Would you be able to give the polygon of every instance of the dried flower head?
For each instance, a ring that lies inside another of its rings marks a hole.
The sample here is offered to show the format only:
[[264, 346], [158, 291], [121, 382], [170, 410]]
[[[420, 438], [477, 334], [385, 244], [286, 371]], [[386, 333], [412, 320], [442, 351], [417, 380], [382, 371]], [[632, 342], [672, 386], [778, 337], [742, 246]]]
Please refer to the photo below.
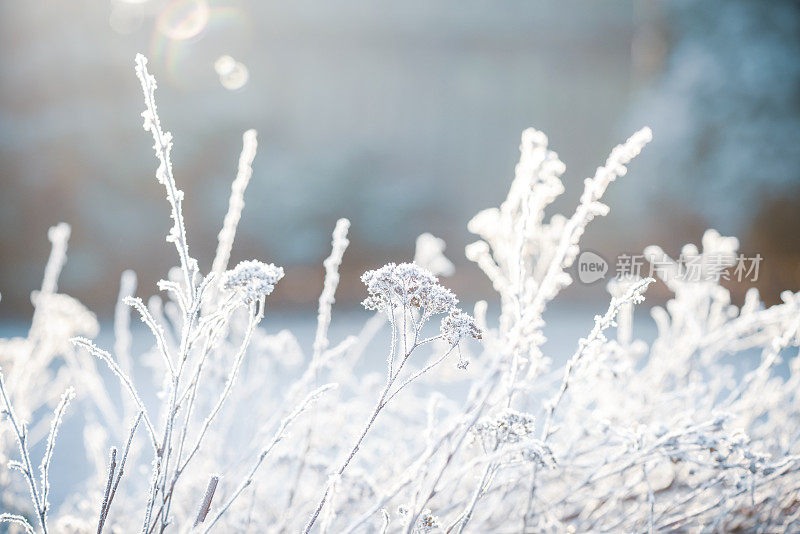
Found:
[[534, 433], [534, 416], [511, 409], [507, 409], [496, 416], [484, 419], [475, 425], [473, 431], [487, 450], [494, 450], [502, 444], [515, 444], [533, 437]]
[[472, 432], [485, 451], [504, 451], [504, 457], [506, 462], [515, 462], [519, 461], [535, 463], [548, 467], [553, 467], [556, 463], [552, 450], [544, 441], [534, 438], [534, 418], [531, 414], [519, 412], [511, 409], [506, 409], [494, 417], [487, 417], [473, 427]]
[[413, 531], [414, 534], [427, 534], [441, 531], [441, 526], [438, 519], [429, 509], [424, 509]]
[[365, 272], [362, 276], [362, 281], [366, 286], [370, 296], [361, 303], [366, 309], [380, 311], [390, 309], [395, 306], [401, 306], [421, 309], [426, 316], [449, 312], [458, 302], [453, 293], [439, 284], [437, 278], [427, 270], [413, 263], [404, 263], [398, 264], [390, 263], [379, 269]]
[[222, 282], [224, 289], [239, 292], [245, 302], [249, 304], [270, 294], [274, 289], [275, 284], [284, 276], [284, 268], [254, 260], [240, 262], [234, 269], [226, 271], [223, 276]]
[[454, 308], [442, 319], [440, 328], [441, 334], [444, 340], [452, 346], [458, 344], [463, 338], [470, 337], [478, 340], [482, 339], [482, 332], [477, 326], [473, 317], [459, 309]]

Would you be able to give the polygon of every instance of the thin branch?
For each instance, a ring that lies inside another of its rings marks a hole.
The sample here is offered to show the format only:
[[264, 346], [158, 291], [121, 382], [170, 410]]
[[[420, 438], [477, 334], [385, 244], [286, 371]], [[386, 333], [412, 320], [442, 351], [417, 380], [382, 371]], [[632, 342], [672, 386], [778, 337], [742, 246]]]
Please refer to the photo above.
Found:
[[155, 99], [156, 79], [147, 71], [147, 58], [138, 53], [135, 60], [136, 66], [135, 70], [143, 91], [146, 106], [146, 110], [142, 113], [144, 130], [151, 132], [154, 142], [154, 148], [159, 164], [156, 174], [157, 180], [165, 187], [171, 208], [171, 216], [174, 223], [166, 239], [174, 243], [180, 259], [188, 302], [194, 302], [194, 279], [195, 263], [189, 254], [182, 208], [183, 192], [178, 189], [173, 175], [171, 159], [172, 137], [171, 133], [162, 131]]
[[91, 340], [81, 337], [74, 337], [69, 340], [77, 347], [83, 348], [106, 363], [111, 370], [119, 379], [129, 392], [142, 414], [142, 417], [149, 434], [154, 451], [159, 455], [159, 449], [154, 428], [143, 403], [135, 387], [129, 377], [123, 372], [110, 354], [96, 346]]
[[258, 459], [253, 466], [245, 479], [237, 488], [222, 508], [217, 514], [208, 526], [205, 532], [209, 532], [214, 525], [231, 506], [234, 502], [249, 485], [252, 484], [254, 477], [264, 460], [272, 450], [283, 438], [290, 424], [307, 409], [309, 405], [324, 393], [337, 387], [337, 384], [331, 383], [320, 387], [313, 391], [282, 421], [280, 426], [275, 433], [272, 439], [264, 448], [259, 455]]
[[46, 509], [38, 491], [33, 473], [33, 468], [30, 459], [27, 442], [27, 431], [26, 427], [18, 422], [12, 406], [8, 397], [5, 385], [3, 374], [0, 372], [0, 393], [5, 405], [5, 412], [12, 426], [16, 439], [22, 463], [14, 464], [14, 467], [21, 471], [27, 480], [31, 496], [39, 522], [44, 534], [48, 532], [46, 521]]
[[35, 532], [34, 528], [30, 524], [23, 516], [9, 513], [2, 513], [0, 516], [0, 523], [10, 523], [19, 525], [25, 530], [26, 534], [34, 534]]
[[193, 526], [195, 527], [204, 522], [206, 517], [209, 512], [210, 508], [219, 480], [219, 476], [213, 475], [210, 479]]
[[124, 468], [135, 433], [138, 426], [142, 419], [144, 414], [140, 410], [129, 433], [129, 434], [115, 480], [115, 461], [117, 452], [116, 448], [112, 448], [108, 481], [98, 524], [97, 534], [101, 534], [109, 513], [111, 505], [124, 472]]
[[106, 518], [106, 511], [109, 505], [109, 499], [114, 479], [117, 464], [116, 463], [116, 459], [117, 451], [116, 447], [111, 447], [110, 454], [109, 469], [106, 486], [99, 516], [97, 534], [101, 534]]
[[49, 470], [55, 445], [55, 441], [58, 431], [63, 420], [64, 413], [69, 403], [74, 398], [75, 394], [73, 387], [69, 387], [62, 395], [58, 405], [55, 410], [47, 440], [45, 453], [40, 466], [42, 494], [43, 504], [46, 512], [49, 507], [48, 501], [49, 491]]
[[252, 176], [252, 165], [257, 149], [257, 130], [250, 129], [243, 133], [243, 146], [239, 158], [237, 174], [232, 184], [229, 200], [228, 210], [224, 218], [223, 226], [218, 235], [218, 244], [212, 264], [212, 272], [221, 273], [227, 268], [238, 225], [244, 205], [244, 196], [245, 190]]

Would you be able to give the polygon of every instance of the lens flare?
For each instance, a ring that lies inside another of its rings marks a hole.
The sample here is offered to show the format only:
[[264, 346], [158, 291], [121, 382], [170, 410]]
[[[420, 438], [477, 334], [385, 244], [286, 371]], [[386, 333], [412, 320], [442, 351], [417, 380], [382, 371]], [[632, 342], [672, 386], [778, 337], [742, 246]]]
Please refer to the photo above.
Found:
[[249, 72], [246, 66], [239, 62], [234, 62], [231, 69], [224, 73], [220, 73], [219, 77], [221, 85], [225, 88], [232, 91], [242, 88], [247, 82], [249, 78]]
[[225, 76], [231, 74], [234, 70], [236, 66], [236, 61], [231, 56], [227, 55], [220, 56], [215, 62], [214, 66], [216, 73], [220, 76]]
[[[214, 5], [218, 0], [169, 1], [169, 6], [158, 11], [159, 15], [152, 29], [149, 48], [151, 62], [158, 62], [163, 66], [162, 83], [168, 83], [174, 87], [188, 87], [196, 79], [192, 77], [197, 73], [189, 66], [197, 61], [195, 42], [199, 37], [215, 35], [219, 32], [235, 32], [236, 36], [244, 42], [251, 38], [253, 31], [250, 20], [241, 8]], [[248, 81], [247, 67], [236, 68], [229, 66], [230, 71], [224, 81], [220, 80], [221, 85], [239, 88]], [[186, 24], [187, 31], [175, 32], [175, 20], [197, 20], [201, 23], [207, 17], [201, 29], [193, 29]], [[181, 13], [177, 8], [184, 8]]]
[[206, 0], [175, 0], [162, 10], [158, 17], [156, 25], [160, 33], [173, 40], [184, 40], [192, 38], [200, 34], [208, 24], [210, 16], [210, 10]]

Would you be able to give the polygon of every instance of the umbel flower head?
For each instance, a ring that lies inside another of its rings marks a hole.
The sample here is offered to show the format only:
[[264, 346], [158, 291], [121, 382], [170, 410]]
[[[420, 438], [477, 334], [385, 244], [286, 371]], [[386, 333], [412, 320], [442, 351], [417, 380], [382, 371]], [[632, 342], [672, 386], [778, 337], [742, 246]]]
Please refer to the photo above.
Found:
[[435, 314], [446, 313], [455, 307], [458, 301], [453, 293], [439, 284], [437, 278], [427, 270], [414, 263], [404, 263], [398, 264], [390, 263], [379, 269], [367, 271], [362, 276], [362, 282], [366, 285], [369, 296], [362, 304], [366, 309], [380, 311], [390, 310], [395, 306], [401, 306], [421, 309], [426, 317]]
[[430, 509], [424, 509], [416, 525], [413, 530], [413, 534], [432, 534], [438, 532], [442, 532], [441, 528], [442, 528], [438, 518], [432, 513]]
[[274, 289], [275, 284], [284, 276], [283, 268], [271, 264], [266, 264], [257, 260], [241, 261], [235, 268], [225, 272], [222, 279], [222, 284], [224, 289], [238, 292], [246, 303], [250, 304], [270, 294]]
[[449, 345], [455, 345], [468, 336], [478, 340], [482, 339], [482, 332], [477, 326], [473, 317], [459, 309], [454, 308], [442, 319], [440, 329], [443, 338]]
[[507, 409], [494, 417], [488, 417], [481, 420], [474, 426], [472, 431], [480, 438], [487, 450], [494, 450], [500, 445], [505, 443], [514, 444], [533, 437], [534, 431], [534, 417], [530, 414]]

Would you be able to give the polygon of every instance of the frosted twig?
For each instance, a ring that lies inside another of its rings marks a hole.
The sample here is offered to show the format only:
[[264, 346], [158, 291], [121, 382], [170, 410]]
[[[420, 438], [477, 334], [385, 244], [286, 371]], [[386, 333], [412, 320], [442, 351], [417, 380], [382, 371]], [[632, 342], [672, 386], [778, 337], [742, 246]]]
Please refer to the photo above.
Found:
[[[457, 345], [451, 345], [450, 348], [432, 362], [428, 364], [421, 369], [415, 372], [411, 375], [398, 386], [397, 389], [388, 395], [383, 404], [385, 405], [401, 391], [411, 383], [441, 363], [455, 349]], [[418, 346], [422, 344], [420, 342]]]
[[75, 394], [73, 387], [69, 387], [62, 395], [54, 413], [46, 444], [46, 449], [40, 467], [41, 479], [42, 497], [43, 505], [46, 512], [49, 507], [48, 499], [50, 486], [49, 481], [49, 470], [55, 445], [55, 440], [59, 429], [62, 422], [64, 413], [69, 403], [74, 398]]
[[[392, 352], [397, 339], [396, 330], [400, 327], [394, 319], [395, 297], [402, 303], [396, 306], [404, 316], [410, 313], [409, 306], [424, 306], [439, 313], [452, 309], [455, 304], [455, 297], [447, 290], [435, 283], [435, 278], [427, 272], [418, 270], [415, 265], [403, 264], [397, 267], [393, 264], [389, 264], [378, 271], [368, 271], [362, 278], [371, 296], [364, 302], [366, 308], [389, 309], [392, 313]], [[386, 383], [374, 408], [361, 433], [345, 459], [333, 475], [340, 477], [350, 464], [381, 411], [395, 394], [389, 394], [410, 356], [421, 344], [414, 339], [411, 348], [407, 349], [394, 371], [390, 361], [389, 370]], [[330, 482], [325, 488], [323, 494], [303, 532], [308, 534], [313, 527], [328, 498], [330, 491]], [[400, 390], [445, 358], [442, 357], [401, 385]], [[426, 308], [423, 318], [429, 313]]]
[[187, 406], [185, 410], [184, 422], [178, 444], [178, 449], [176, 459], [177, 467], [174, 471], [168, 490], [166, 490], [166, 502], [162, 502], [158, 515], [171, 501], [177, 483], [183, 471], [181, 468], [182, 465], [183, 453], [193, 412], [201, 374], [209, 354], [216, 343], [222, 326], [226, 323], [228, 317], [221, 317], [215, 324], [209, 325], [208, 335], [195, 372], [190, 381], [189, 385], [184, 393], [179, 396], [178, 403], [182, 405], [188, 394]]
[[389, 513], [385, 510], [387, 509], [381, 509], [382, 523], [380, 534], [386, 534], [388, 530], [390, 522], [390, 518]]
[[[176, 416], [179, 407], [178, 402], [179, 388], [184, 366], [188, 358], [194, 339], [192, 333], [198, 318], [206, 290], [211, 286], [216, 274], [212, 272], [200, 283], [183, 322], [178, 367], [177, 372], [172, 372], [172, 377], [169, 401], [161, 448], [163, 457], [157, 465], [155, 481], [161, 486], [151, 494], [154, 500], [160, 491], [162, 497], [162, 501], [158, 514], [155, 519], [161, 518], [161, 532], [164, 532], [169, 522], [169, 513], [172, 501], [174, 482], [167, 493], [167, 486], [170, 472], [169, 468], [173, 449], [172, 440]], [[262, 297], [258, 321], [263, 315], [264, 302]], [[250, 303], [250, 310], [251, 318], [254, 312], [253, 308], [258, 303]], [[252, 326], [248, 330], [245, 343], [249, 342]], [[152, 509], [155, 503], [149, 503], [147, 508]], [[155, 520], [151, 530], [156, 528]], [[176, 470], [175, 482], [179, 475]], [[165, 352], [164, 356], [171, 360]]]
[[332, 383], [321, 386], [310, 393], [304, 399], [281, 423], [270, 442], [261, 451], [258, 458], [245, 479], [237, 488], [222, 508], [209, 524], [205, 532], [209, 532], [214, 525], [230, 507], [239, 496], [253, 481], [254, 477], [264, 460], [269, 454], [278, 442], [282, 440], [290, 424], [301, 414], [306, 410], [308, 406], [324, 393], [337, 387], [337, 384]]
[[239, 158], [237, 174], [232, 184], [227, 213], [224, 218], [223, 226], [218, 235], [218, 244], [211, 271], [220, 274], [226, 270], [233, 245], [237, 228], [244, 205], [244, 193], [252, 175], [252, 163], [255, 157], [257, 148], [257, 132], [253, 128], [243, 133], [243, 146]]
[[3, 373], [0, 372], [0, 392], [5, 406], [4, 411], [12, 426], [15, 436], [22, 463], [17, 463], [15, 467], [22, 472], [26, 479], [37, 517], [44, 534], [48, 533], [46, 513], [46, 503], [41, 497], [37, 487], [29, 454], [27, 439], [27, 431], [26, 426], [18, 422], [6, 390]]
[[740, 382], [737, 387], [732, 390], [728, 397], [726, 404], [732, 403], [738, 400], [741, 396], [751, 385], [758, 377], [765, 378], [768, 374], [768, 370], [779, 361], [778, 359], [781, 352], [791, 344], [793, 338], [797, 335], [800, 330], [800, 315], [799, 315], [781, 335], [773, 339], [764, 352], [761, 362], [757, 368], [747, 374]]
[[185, 410], [185, 419], [181, 437], [179, 444], [177, 458], [178, 465], [181, 465], [183, 450], [188, 432], [196, 398], [202, 372], [209, 354], [217, 342], [220, 334], [220, 331], [227, 322], [227, 318], [220, 319], [218, 323], [209, 327], [208, 335], [203, 349], [200, 356], [197, 367], [186, 390], [179, 398], [178, 402], [183, 406], [184, 400], [188, 398], [187, 406]]
[[171, 377], [175, 378], [176, 374], [175, 367], [169, 354], [164, 334], [163, 328], [157, 323], [143, 303], [141, 299], [137, 297], [126, 297], [122, 300], [125, 304], [135, 309], [140, 315], [142, 321], [151, 331], [157, 342], [160, 354], [166, 365]]
[[81, 337], [75, 337], [70, 340], [75, 346], [83, 348], [106, 363], [110, 370], [114, 373], [129, 392], [142, 414], [154, 450], [158, 454], [159, 449], [154, 428], [143, 403], [135, 387], [129, 377], [123, 372], [110, 354], [96, 346], [92, 341]]
[[210, 510], [211, 505], [217, 486], [219, 480], [218, 476], [215, 475], [210, 477], [208, 485], [202, 500], [193, 526], [195, 527], [204, 522], [206, 517]]
[[[195, 443], [184, 462], [179, 466], [179, 472], [183, 472], [200, 447], [207, 431], [217, 414], [218, 414], [230, 393], [239, 371], [253, 332], [263, 316], [264, 310], [264, 302], [259, 306], [255, 303], [250, 306], [250, 321], [246, 333], [235, 358], [234, 362], [224, 387], [215, 405], [204, 421]], [[258, 312], [254, 311], [258, 307]]]
[[557, 247], [531, 304], [523, 315], [522, 321], [533, 319], [530, 314], [540, 314], [544, 304], [555, 296], [564, 284], [564, 280], [560, 275], [566, 267], [571, 265], [577, 252], [577, 245], [587, 225], [595, 216], [608, 214], [608, 207], [599, 201], [610, 183], [627, 172], [626, 165], [639, 154], [645, 145], [652, 140], [652, 131], [646, 127], [633, 134], [624, 144], [615, 146], [603, 167], [598, 167], [594, 177], [585, 180], [585, 187], [578, 207], [573, 215], [566, 223]]
[[173, 174], [170, 155], [172, 147], [172, 133], [162, 131], [155, 99], [156, 79], [147, 71], [147, 58], [141, 54], [137, 54], [135, 61], [136, 65], [135, 72], [140, 81], [144, 96], [146, 108], [142, 115], [144, 129], [152, 134], [154, 142], [154, 148], [159, 164], [156, 174], [158, 182], [164, 185], [171, 208], [171, 217], [173, 221], [173, 225], [168, 234], [167, 241], [172, 242], [175, 246], [180, 259], [188, 302], [194, 302], [194, 275], [196, 268], [194, 260], [190, 258], [182, 209], [182, 204], [184, 193], [177, 187]]
[[475, 489], [467, 507], [462, 514], [462, 517], [458, 524], [457, 534], [462, 534], [467, 525], [471, 519], [479, 499], [486, 490], [490, 479], [497, 468], [497, 464], [493, 463], [489, 463], [484, 470], [482, 477]]
[[[470, 431], [487, 407], [490, 398], [501, 376], [498, 368], [499, 358], [496, 358], [482, 382], [474, 391], [474, 398], [463, 412], [463, 417], [456, 420], [450, 432], [443, 434], [437, 447], [433, 448], [431, 454], [444, 445], [445, 441], [451, 441], [451, 446], [446, 452], [445, 459], [435, 472], [431, 483], [427, 492], [423, 492], [423, 486], [420, 484], [417, 490], [416, 503], [418, 495], [422, 497], [422, 501], [417, 503], [410, 515], [409, 525], [414, 525], [422, 511], [438, 492], [438, 487], [448, 469], [468, 436]], [[460, 430], [454, 439], [450, 439], [450, 434]]]
[[117, 449], [112, 446], [108, 480], [99, 518], [97, 534], [101, 534], [109, 514], [110, 508], [116, 493], [118, 487], [124, 473], [124, 469], [133, 439], [137, 428], [143, 417], [144, 413], [140, 411], [137, 416], [131, 428], [115, 478], [116, 458]]
[[117, 451], [116, 447], [112, 447], [110, 452], [109, 469], [104, 495], [99, 516], [97, 534], [101, 534], [106, 518], [106, 511], [110, 502], [110, 496], [116, 470], [116, 459]]
[[50, 255], [47, 262], [41, 290], [41, 294], [48, 294], [57, 292], [57, 283], [62, 269], [66, 261], [66, 256], [67, 246], [71, 231], [71, 228], [69, 224], [62, 222], [48, 229], [48, 238], [52, 245]]
[[312, 362], [317, 362], [329, 344], [327, 334], [331, 319], [331, 309], [335, 300], [334, 296], [339, 280], [338, 268], [341, 264], [344, 253], [348, 245], [347, 234], [350, 224], [348, 220], [343, 218], [337, 221], [332, 238], [332, 250], [330, 256], [323, 263], [326, 271], [322, 292], [319, 299], [317, 326], [313, 348]]
[[[603, 341], [603, 332], [612, 326], [614, 319], [621, 308], [630, 303], [638, 304], [644, 299], [642, 294], [655, 279], [646, 278], [630, 285], [624, 295], [618, 298], [612, 298], [607, 311], [604, 316], [596, 316], [594, 326], [587, 338], [581, 339], [577, 350], [566, 364], [562, 381], [558, 391], [555, 396], [546, 403], [545, 410], [546, 415], [542, 433], [542, 442], [547, 442], [552, 432], [551, 428], [556, 410], [569, 386], [573, 370], [583, 358], [589, 349], [595, 347], [598, 343]], [[533, 504], [537, 487], [538, 466], [534, 465], [527, 504], [523, 517], [523, 531], [527, 527], [527, 523]]]
[[[387, 383], [383, 390], [377, 403], [355, 443], [350, 450], [345, 459], [335, 471], [333, 476], [341, 476], [347, 468], [359, 449], [364, 439], [372, 427], [377, 417], [386, 404], [385, 403], [389, 391], [402, 370], [404, 365], [416, 347], [415, 345], [401, 360], [395, 373], [390, 375]], [[309, 521], [303, 530], [304, 534], [308, 534], [319, 516], [329, 496], [330, 490], [330, 484], [326, 484], [323, 494]]]
[[594, 325], [589, 335], [585, 338], [580, 340], [578, 348], [566, 365], [562, 382], [557, 394], [546, 404], [546, 417], [542, 432], [542, 441], [546, 442], [551, 434], [551, 428], [555, 412], [561, 400], [569, 385], [573, 370], [591, 348], [595, 347], [597, 343], [603, 340], [603, 332], [611, 326], [619, 310], [627, 303], [632, 302], [637, 304], [644, 300], [643, 293], [655, 280], [651, 278], [646, 278], [632, 285], [621, 298], [612, 298], [607, 311], [603, 316], [596, 316]]
[[2, 513], [0, 516], [0, 523], [7, 523], [16, 524], [23, 528], [26, 534], [34, 534], [35, 530], [30, 524], [24, 516], [8, 513]]

